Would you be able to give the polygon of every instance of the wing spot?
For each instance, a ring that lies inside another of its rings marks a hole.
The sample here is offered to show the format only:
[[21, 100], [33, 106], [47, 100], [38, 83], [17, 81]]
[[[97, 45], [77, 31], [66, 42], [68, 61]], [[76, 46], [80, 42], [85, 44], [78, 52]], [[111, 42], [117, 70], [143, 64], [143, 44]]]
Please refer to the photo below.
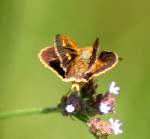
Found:
[[67, 56], [68, 60], [71, 60], [71, 55], [68, 53], [66, 53], [66, 58]]

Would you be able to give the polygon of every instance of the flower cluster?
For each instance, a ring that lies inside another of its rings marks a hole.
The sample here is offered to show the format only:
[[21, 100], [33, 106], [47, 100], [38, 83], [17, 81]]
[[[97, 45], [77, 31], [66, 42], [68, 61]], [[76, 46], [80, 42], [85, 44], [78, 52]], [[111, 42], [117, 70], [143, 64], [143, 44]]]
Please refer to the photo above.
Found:
[[101, 136], [99, 137], [103, 136], [107, 136], [111, 134], [113, 134], [117, 135], [122, 133], [123, 132], [120, 128], [120, 127], [122, 124], [123, 123], [119, 123], [119, 120], [115, 120], [115, 121], [111, 118], [110, 117], [109, 122], [107, 121], [102, 120], [99, 118], [95, 118], [91, 119], [88, 123], [88, 125], [90, 128], [91, 133], [93, 133], [95, 137], [96, 136]]
[[113, 82], [111, 83], [107, 92], [103, 94], [96, 94], [96, 91], [97, 85], [94, 80], [90, 80], [90, 81], [81, 86], [80, 91], [73, 91], [68, 94], [70, 95], [66, 95], [62, 97], [61, 102], [58, 106], [62, 111], [62, 114], [66, 116], [69, 115], [70, 115], [74, 116], [80, 120], [81, 120], [86, 123], [89, 127], [90, 132], [96, 137], [109, 136], [107, 135], [113, 134], [117, 135], [122, 133], [122, 130], [120, 129], [121, 123], [118, 121], [120, 120], [114, 120], [111, 118], [110, 117], [109, 121], [105, 121], [100, 118], [96, 118], [95, 116], [99, 114], [99, 115], [103, 115], [107, 114], [112, 113], [115, 111], [116, 95], [120, 94], [119, 93], [119, 87]]
[[102, 96], [100, 96], [99, 101], [100, 102], [99, 105], [99, 110], [101, 114], [108, 114], [110, 112], [114, 112], [115, 110], [115, 96], [113, 95], [117, 95], [119, 93], [118, 90], [119, 92], [119, 87], [115, 86], [115, 82], [113, 82], [110, 84], [109, 91], [107, 93]]

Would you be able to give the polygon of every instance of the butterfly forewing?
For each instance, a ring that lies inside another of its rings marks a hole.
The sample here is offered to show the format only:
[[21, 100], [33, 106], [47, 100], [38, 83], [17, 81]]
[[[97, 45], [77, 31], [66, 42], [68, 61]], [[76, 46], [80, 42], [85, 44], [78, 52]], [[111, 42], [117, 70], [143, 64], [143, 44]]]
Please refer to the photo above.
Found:
[[90, 58], [89, 68], [94, 64], [97, 58], [97, 56], [99, 48], [99, 38], [97, 38], [94, 43], [93, 48], [92, 54]]
[[58, 35], [60, 34], [56, 35], [55, 41], [56, 53], [60, 60], [60, 63], [63, 69], [66, 71], [69, 66], [70, 66], [74, 59], [77, 55], [77, 51], [76, 51], [77, 49], [76, 44], [68, 38], [62, 35]]

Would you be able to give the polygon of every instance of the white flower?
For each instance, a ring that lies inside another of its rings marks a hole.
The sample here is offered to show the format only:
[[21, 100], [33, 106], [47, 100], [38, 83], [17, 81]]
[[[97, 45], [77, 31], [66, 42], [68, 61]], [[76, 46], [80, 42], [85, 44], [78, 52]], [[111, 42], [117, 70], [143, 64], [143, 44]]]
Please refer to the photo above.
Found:
[[115, 86], [115, 82], [112, 82], [109, 87], [109, 93], [116, 94], [116, 96], [119, 92], [120, 88], [117, 86]]
[[71, 104], [69, 105], [67, 105], [66, 108], [65, 108], [68, 113], [71, 113], [75, 111], [75, 107]]
[[122, 124], [123, 123], [119, 123], [119, 120], [115, 120], [115, 122], [111, 117], [109, 120], [110, 124], [111, 122], [111, 127], [115, 135], [117, 135], [122, 133], [124, 132], [120, 129], [119, 129]]
[[99, 108], [100, 112], [105, 113], [103, 114], [107, 114], [110, 110], [111, 109], [109, 105], [108, 107], [108, 105], [104, 103], [100, 103]]

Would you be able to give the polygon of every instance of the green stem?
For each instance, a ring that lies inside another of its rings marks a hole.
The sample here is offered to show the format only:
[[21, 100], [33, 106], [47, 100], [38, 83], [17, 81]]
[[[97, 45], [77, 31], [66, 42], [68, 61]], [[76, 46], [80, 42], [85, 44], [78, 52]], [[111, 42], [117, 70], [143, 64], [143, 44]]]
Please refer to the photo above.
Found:
[[107, 139], [108, 138], [107, 134], [106, 136], [103, 136], [102, 139]]
[[35, 108], [23, 109], [11, 111], [5, 112], [0, 112], [0, 120], [5, 119], [16, 117], [24, 116], [31, 115], [43, 114], [47, 114], [55, 112], [58, 112], [59, 111], [58, 107], [48, 107], [46, 108]]

